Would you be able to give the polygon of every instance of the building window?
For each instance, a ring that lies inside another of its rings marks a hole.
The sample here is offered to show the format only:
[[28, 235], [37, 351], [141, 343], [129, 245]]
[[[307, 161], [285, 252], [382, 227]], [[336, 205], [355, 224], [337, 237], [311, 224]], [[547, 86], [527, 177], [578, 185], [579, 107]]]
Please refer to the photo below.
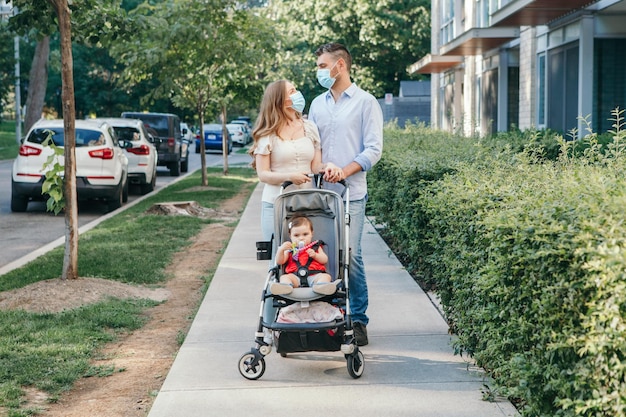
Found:
[[594, 47], [594, 104], [592, 121], [594, 131], [599, 132], [605, 132], [614, 128], [611, 112], [619, 107], [622, 111], [626, 106], [626, 56], [623, 52], [626, 45], [626, 39], [596, 39]]
[[480, 135], [482, 132], [481, 122], [482, 116], [482, 76], [478, 75], [476, 78], [476, 89], [475, 93], [476, 103], [476, 111], [473, 122], [473, 129], [478, 131]]
[[546, 106], [547, 114], [546, 127], [553, 129], [567, 135], [578, 125], [578, 76], [579, 46], [577, 41], [548, 51], [546, 64], [547, 66], [547, 80], [546, 84], [547, 96]]
[[440, 38], [441, 45], [445, 45], [451, 41], [455, 38], [454, 27], [454, 0], [444, 0], [441, 4], [441, 15]]
[[476, 18], [476, 27], [489, 27], [490, 23], [489, 0], [476, 0], [476, 10], [475, 14]]
[[545, 53], [543, 53], [538, 55], [537, 70], [537, 83], [538, 87], [537, 98], [537, 126], [541, 128], [545, 126], [545, 114], [546, 92], [545, 82], [546, 76], [546, 57]]

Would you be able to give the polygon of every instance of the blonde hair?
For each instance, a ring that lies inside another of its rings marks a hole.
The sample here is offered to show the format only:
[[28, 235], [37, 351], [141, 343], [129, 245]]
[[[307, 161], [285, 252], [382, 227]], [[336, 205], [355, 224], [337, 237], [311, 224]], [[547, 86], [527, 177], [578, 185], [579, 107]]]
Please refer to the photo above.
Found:
[[[253, 159], [251, 166], [255, 169], [255, 157], [254, 152], [260, 139], [267, 136], [274, 135], [278, 136], [278, 132], [283, 125], [286, 124], [289, 118], [284, 109], [284, 104], [287, 98], [286, 91], [286, 86], [287, 80], [283, 79], [270, 83], [266, 88], [261, 102], [259, 114], [252, 132], [253, 140], [253, 144], [249, 149], [248, 153]], [[296, 118], [300, 119], [302, 114], [295, 112]]]

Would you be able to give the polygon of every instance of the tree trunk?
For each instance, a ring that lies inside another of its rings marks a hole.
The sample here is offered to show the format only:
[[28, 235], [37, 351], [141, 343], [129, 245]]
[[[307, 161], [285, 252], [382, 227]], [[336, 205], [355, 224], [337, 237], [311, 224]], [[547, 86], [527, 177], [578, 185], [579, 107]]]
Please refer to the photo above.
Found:
[[48, 78], [48, 66], [50, 47], [50, 38], [47, 36], [37, 43], [31, 69], [29, 75], [29, 85], [26, 103], [26, 111], [24, 123], [25, 133], [29, 130], [32, 125], [42, 117], [44, 103]]
[[199, 141], [201, 157], [201, 173], [202, 171], [201, 180], [201, 186], [208, 186], [208, 180], [206, 164], [206, 152], [204, 140], [204, 114], [206, 110], [206, 105], [202, 104], [198, 104], [198, 110], [200, 126], [200, 139]]
[[223, 174], [228, 176], [228, 145], [229, 141], [228, 141], [230, 134], [226, 126], [227, 122], [227, 112], [226, 105], [222, 103], [222, 109], [221, 113], [222, 121], [223, 146]]
[[49, 0], [56, 9], [59, 23], [61, 51], [62, 75], [62, 92], [61, 96], [64, 124], [64, 136], [65, 140], [64, 149], [64, 168], [65, 172], [64, 183], [65, 208], [66, 238], [64, 261], [62, 279], [78, 279], [77, 263], [78, 259], [78, 224], [76, 182], [75, 137], [75, 105], [73, 75], [73, 62], [71, 38], [71, 24], [68, 0]]

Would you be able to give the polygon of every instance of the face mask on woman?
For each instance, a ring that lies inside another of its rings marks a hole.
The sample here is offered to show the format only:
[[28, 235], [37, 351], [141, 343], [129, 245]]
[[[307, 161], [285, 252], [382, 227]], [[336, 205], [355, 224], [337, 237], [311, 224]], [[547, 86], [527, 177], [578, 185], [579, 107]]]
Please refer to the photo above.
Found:
[[330, 74], [332, 70], [336, 65], [338, 61], [329, 69], [318, 69], [317, 72], [317, 78], [320, 85], [325, 88], [330, 89], [334, 84], [336, 80], [336, 77], [331, 77]]
[[292, 103], [291, 107], [297, 111], [301, 113], [304, 109], [306, 104], [306, 101], [304, 97], [300, 91], [296, 91], [296, 92], [288, 97], [291, 99]]

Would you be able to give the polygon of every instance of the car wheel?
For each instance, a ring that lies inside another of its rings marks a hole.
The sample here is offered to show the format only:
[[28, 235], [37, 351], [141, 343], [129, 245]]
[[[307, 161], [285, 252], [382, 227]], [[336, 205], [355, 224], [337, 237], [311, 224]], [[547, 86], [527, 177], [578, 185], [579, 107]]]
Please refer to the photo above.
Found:
[[181, 172], [185, 173], [188, 172], [188, 158], [181, 162]]
[[109, 212], [117, 209], [121, 207], [123, 203], [123, 188], [125, 187], [120, 184], [117, 189], [116, 194], [112, 199], [108, 201], [108, 203], [107, 207]]
[[129, 185], [128, 181], [125, 181], [124, 186], [122, 192], [122, 202], [125, 203], [128, 201], [129, 191]]
[[180, 174], [180, 165], [181, 165], [180, 161], [174, 161], [176, 162], [172, 162], [169, 167], [171, 177], [172, 176], [179, 176]]
[[142, 195], [148, 194], [154, 190], [156, 183], [156, 172], [153, 172], [152, 177], [150, 183], [144, 184], [141, 185], [141, 187], [140, 191]]
[[11, 200], [11, 211], [14, 212], [25, 212], [27, 209], [29, 198], [21, 195], [19, 195], [12, 193]]

